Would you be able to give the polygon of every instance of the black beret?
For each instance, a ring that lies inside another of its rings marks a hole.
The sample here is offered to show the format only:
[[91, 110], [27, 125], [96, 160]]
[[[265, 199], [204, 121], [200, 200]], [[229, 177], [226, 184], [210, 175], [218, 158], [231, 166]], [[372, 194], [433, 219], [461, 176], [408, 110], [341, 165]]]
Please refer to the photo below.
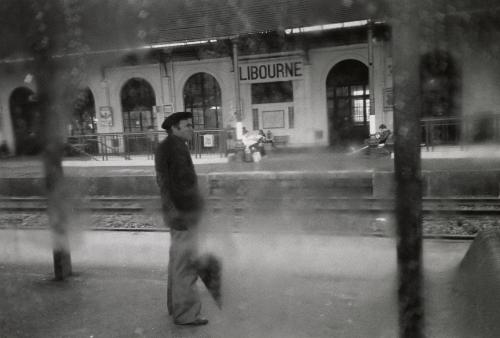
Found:
[[170, 130], [172, 126], [177, 124], [182, 120], [191, 119], [193, 116], [191, 112], [176, 112], [176, 113], [169, 115], [163, 122], [161, 126], [161, 128], [166, 130]]

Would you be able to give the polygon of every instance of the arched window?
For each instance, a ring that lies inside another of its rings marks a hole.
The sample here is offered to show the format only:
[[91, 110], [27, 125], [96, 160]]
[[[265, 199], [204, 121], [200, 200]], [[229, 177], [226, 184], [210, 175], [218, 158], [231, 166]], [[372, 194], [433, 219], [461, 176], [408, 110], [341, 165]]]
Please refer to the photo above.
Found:
[[156, 117], [153, 112], [153, 108], [156, 104], [155, 95], [152, 87], [146, 80], [139, 78], [132, 78], [123, 86], [120, 94], [122, 107], [124, 132], [141, 132], [146, 131], [150, 128], [156, 129]]
[[81, 135], [96, 134], [96, 121], [95, 104], [94, 97], [90, 89], [88, 87], [79, 91], [76, 98], [73, 103], [73, 112], [70, 123], [70, 135]]
[[16, 148], [16, 154], [21, 155], [33, 155], [38, 153], [42, 150], [41, 141], [41, 117], [37, 106], [36, 97], [33, 91], [24, 87], [19, 87], [14, 90], [11, 95], [9, 101], [9, 108], [13, 125]]
[[347, 145], [351, 143], [359, 143], [369, 136], [369, 115], [370, 107], [368, 75], [368, 67], [362, 63], [356, 60], [344, 60], [335, 65], [328, 74], [326, 84], [328, 121], [329, 125], [330, 145]]
[[183, 92], [185, 110], [193, 113], [193, 123], [195, 129], [213, 129], [222, 127], [221, 90], [215, 78], [209, 74], [205, 73], [198, 73], [191, 76], [185, 84]]
[[444, 51], [435, 51], [423, 56], [421, 62], [421, 78], [422, 100], [422, 113], [423, 117], [453, 117], [459, 114], [458, 99], [460, 84], [460, 78], [458, 70], [450, 54]]
[[[433, 144], [456, 144], [460, 138], [460, 128], [456, 123], [451, 121], [447, 122], [446, 118], [454, 118], [459, 116], [459, 97], [460, 79], [459, 72], [449, 52], [437, 50], [423, 56], [421, 60], [420, 74], [421, 80], [422, 106], [422, 118], [432, 119], [435, 118], [443, 119], [440, 124], [432, 127], [432, 140]], [[425, 133], [424, 129], [421, 133]], [[422, 137], [425, 138], [425, 134]]]

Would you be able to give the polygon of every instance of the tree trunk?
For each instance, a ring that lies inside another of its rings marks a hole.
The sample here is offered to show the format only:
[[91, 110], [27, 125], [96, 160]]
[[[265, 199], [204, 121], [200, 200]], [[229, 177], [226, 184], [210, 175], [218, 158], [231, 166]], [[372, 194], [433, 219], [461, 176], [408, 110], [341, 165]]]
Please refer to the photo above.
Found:
[[71, 259], [67, 228], [67, 195], [64, 186], [64, 178], [62, 166], [63, 146], [63, 137], [64, 130], [61, 125], [64, 120], [63, 113], [61, 106], [57, 104], [56, 84], [57, 80], [54, 75], [57, 72], [52, 59], [42, 57], [37, 64], [36, 76], [39, 99], [39, 107], [43, 122], [44, 148], [43, 157], [48, 203], [48, 211], [49, 221], [53, 236], [53, 255], [55, 279], [62, 280], [72, 274]]
[[34, 69], [38, 101], [38, 107], [42, 122], [43, 158], [48, 205], [48, 217], [53, 236], [53, 255], [55, 279], [62, 280], [69, 276], [72, 272], [67, 225], [67, 195], [64, 186], [64, 178], [62, 166], [63, 144], [65, 133], [64, 127], [65, 121], [61, 95], [62, 87], [58, 82], [60, 78], [58, 74], [58, 68], [51, 54], [53, 38], [47, 29], [47, 20], [51, 14], [47, 7], [41, 6], [36, 19], [35, 41], [32, 51], [34, 59]]
[[424, 337], [424, 315], [422, 297], [422, 198], [420, 144], [420, 108], [421, 104], [419, 67], [420, 59], [418, 21], [419, 10], [418, 3], [411, 0], [401, 0], [394, 9], [395, 17], [392, 27], [393, 37], [394, 114], [395, 136], [396, 213], [398, 236], [397, 253], [399, 281], [398, 289], [399, 317], [399, 327], [400, 337]]

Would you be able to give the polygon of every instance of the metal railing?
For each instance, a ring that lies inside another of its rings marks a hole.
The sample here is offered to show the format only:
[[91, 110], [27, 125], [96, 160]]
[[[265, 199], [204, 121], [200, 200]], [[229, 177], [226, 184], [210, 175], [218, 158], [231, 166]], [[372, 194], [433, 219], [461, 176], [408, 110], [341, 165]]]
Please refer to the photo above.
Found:
[[220, 157], [225, 157], [227, 154], [227, 130], [211, 129], [213, 130], [195, 130], [192, 143], [191, 141], [191, 152], [197, 157], [202, 157], [202, 155], [220, 155]]
[[488, 142], [500, 142], [500, 113], [485, 112], [463, 117], [431, 118], [425, 118], [421, 119], [422, 135], [422, 140], [427, 151], [433, 150], [435, 145], [458, 145], [462, 148], [467, 145]]
[[[167, 135], [164, 131], [150, 131], [139, 133], [106, 133], [86, 135], [72, 135], [67, 138], [66, 156], [84, 156], [98, 161], [98, 157], [104, 161], [117, 157], [123, 158], [129, 160], [135, 155], [144, 155], [149, 159], [153, 159], [158, 145]], [[213, 129], [209, 130], [195, 130], [193, 136], [192, 140], [187, 143], [190, 151], [195, 157], [212, 156], [216, 156], [225, 157], [227, 152], [227, 131], [222, 129]]]
[[500, 142], [500, 112], [495, 113], [493, 112], [480, 112], [470, 116], [464, 117], [464, 123], [463, 127], [464, 137], [465, 142], [469, 143]]
[[422, 134], [422, 140], [424, 143], [427, 151], [433, 150], [435, 145], [454, 145], [461, 144], [461, 131], [462, 119], [458, 118], [421, 118]]

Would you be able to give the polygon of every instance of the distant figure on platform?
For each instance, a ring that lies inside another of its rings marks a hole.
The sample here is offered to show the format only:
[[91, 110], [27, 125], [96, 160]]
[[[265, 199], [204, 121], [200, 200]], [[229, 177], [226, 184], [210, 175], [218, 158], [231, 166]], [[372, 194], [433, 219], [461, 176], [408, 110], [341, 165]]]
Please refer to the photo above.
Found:
[[378, 144], [385, 144], [389, 138], [391, 134], [391, 132], [384, 123], [379, 126], [379, 132], [375, 134], [377, 141], [378, 139]]
[[386, 126], [385, 124], [380, 124], [378, 132], [372, 135], [367, 139], [365, 141], [365, 146], [359, 150], [363, 150], [365, 155], [370, 155], [387, 156], [392, 153], [392, 149], [388, 149], [391, 147], [386, 147], [386, 144], [390, 138], [392, 133]]
[[158, 144], [158, 137], [155, 133], [154, 127], [151, 124], [147, 129], [146, 135], [147, 135], [148, 148], [148, 158], [151, 154], [153, 157], [156, 152], [156, 151]]
[[250, 132], [243, 126], [242, 133], [242, 142], [245, 147], [244, 152], [244, 161], [249, 162], [259, 162], [262, 156], [262, 152], [263, 146], [262, 141], [262, 137], [259, 132]]
[[258, 141], [258, 147], [262, 157], [266, 156], [266, 152], [265, 150], [264, 143], [267, 143], [267, 139], [265, 134], [263, 130], [261, 128], [258, 133], [259, 138]]
[[203, 201], [198, 186], [197, 177], [187, 143], [193, 136], [192, 114], [188, 112], [178, 112], [166, 118], [161, 127], [168, 132], [168, 137], [159, 144], [155, 158], [155, 166], [158, 184], [161, 192], [163, 216], [166, 223], [170, 228], [171, 242], [169, 254], [167, 302], [169, 314], [173, 316], [174, 323], [178, 325], [206, 325], [208, 320], [200, 316], [201, 304], [196, 284], [199, 269], [198, 238], [198, 226], [203, 207]]
[[268, 130], [266, 135], [266, 139], [268, 140], [272, 140], [273, 136], [270, 130]]
[[370, 137], [364, 140], [364, 146], [356, 150], [353, 146], [351, 149], [350, 155], [358, 153], [361, 153], [365, 155], [369, 155], [373, 154], [380, 155], [390, 155], [393, 149], [387, 149], [391, 147], [386, 147], [386, 144], [392, 136], [392, 132], [389, 130], [385, 124], [380, 124], [379, 131], [374, 134], [370, 135]]
[[266, 134], [265, 143], [266, 143], [270, 144], [271, 148], [275, 149], [276, 148], [274, 144], [274, 138], [272, 133], [269, 129]]
[[6, 141], [1, 141], [0, 144], [0, 158], [3, 158], [8, 157], [9, 153], [8, 148]]
[[379, 127], [379, 131], [374, 134], [370, 135], [370, 137], [369, 138], [365, 140], [365, 145], [368, 146], [376, 147], [381, 145], [383, 146], [387, 141], [391, 134], [391, 131], [387, 128], [385, 124], [381, 124]]
[[9, 153], [9, 151], [7, 143], [3, 138], [3, 136], [1, 130], [0, 131], [0, 158], [8, 157]]

